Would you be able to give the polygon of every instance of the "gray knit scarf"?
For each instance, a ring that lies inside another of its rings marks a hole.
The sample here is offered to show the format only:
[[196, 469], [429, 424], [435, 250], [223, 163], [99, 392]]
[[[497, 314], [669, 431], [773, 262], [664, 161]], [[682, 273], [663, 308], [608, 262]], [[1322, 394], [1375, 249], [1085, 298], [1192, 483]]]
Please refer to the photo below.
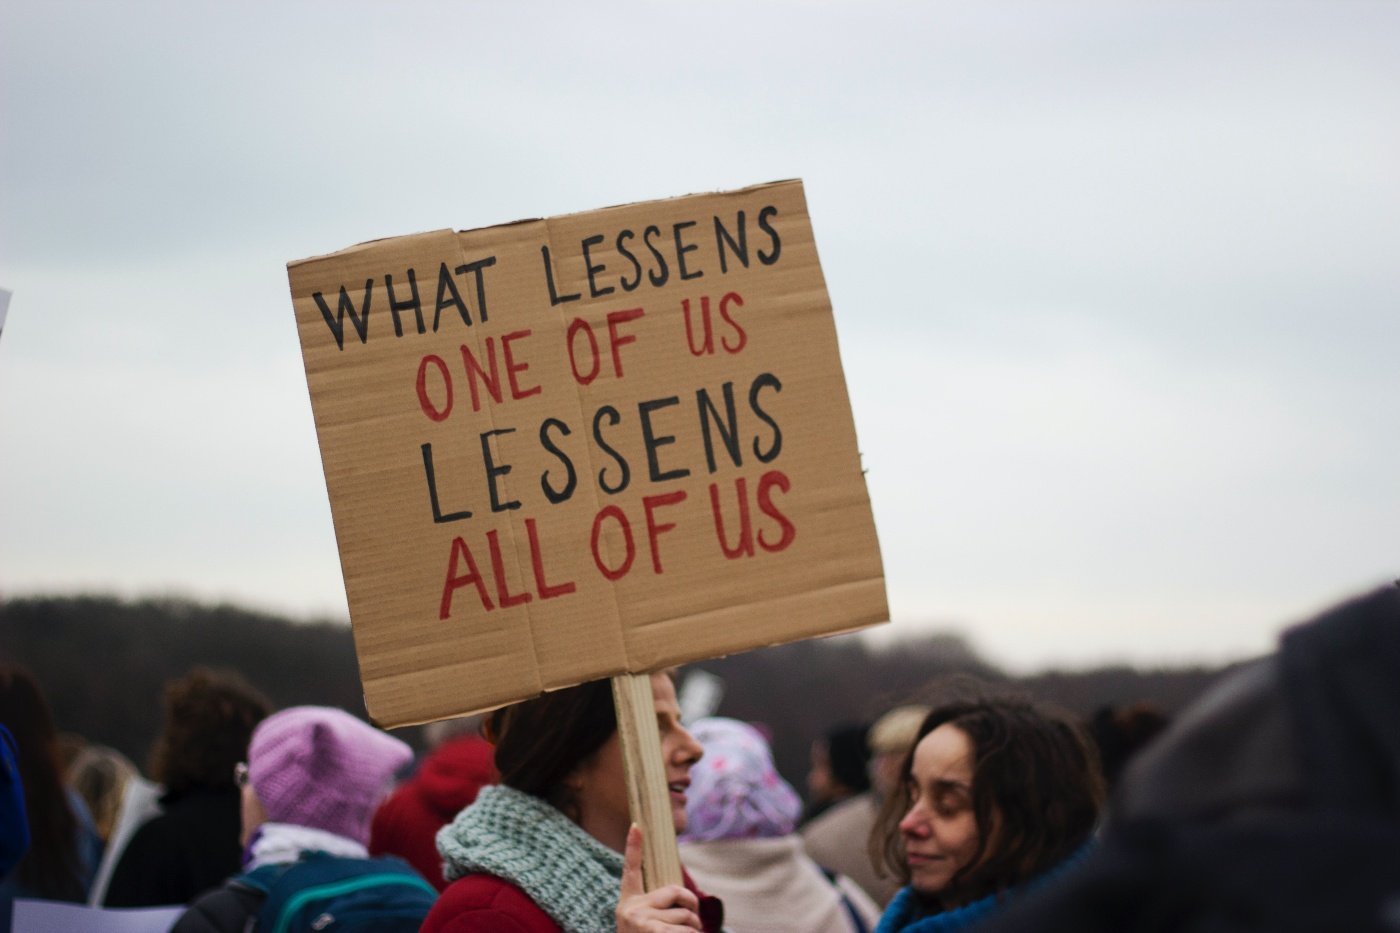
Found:
[[604, 933], [615, 930], [615, 910], [619, 896], [624, 857], [596, 840], [550, 804], [529, 794], [500, 785], [485, 787], [474, 802], [436, 834], [437, 847], [445, 860], [445, 877], [450, 881], [474, 872], [484, 872], [515, 884], [568, 933]]

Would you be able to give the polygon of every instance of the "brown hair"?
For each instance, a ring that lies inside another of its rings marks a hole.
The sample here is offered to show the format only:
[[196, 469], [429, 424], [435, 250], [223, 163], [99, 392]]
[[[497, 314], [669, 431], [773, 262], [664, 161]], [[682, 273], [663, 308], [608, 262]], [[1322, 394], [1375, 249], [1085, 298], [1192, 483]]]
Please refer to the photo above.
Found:
[[26, 817], [31, 835], [31, 846], [13, 871], [21, 886], [46, 899], [80, 901], [84, 895], [84, 868], [79, 850], [78, 821], [71, 808], [60, 776], [56, 732], [50, 707], [40, 687], [26, 670], [16, 666], [0, 665], [0, 720], [10, 731], [15, 741], [20, 775], [24, 790]]
[[596, 753], [616, 731], [617, 726], [610, 681], [598, 680], [551, 693], [495, 711], [483, 722], [482, 733], [495, 747], [495, 763], [503, 784], [547, 801], [573, 819], [578, 817], [576, 804], [565, 782], [566, 777]]
[[263, 695], [235, 673], [195, 667], [183, 677], [167, 684], [164, 696], [165, 715], [162, 732], [153, 748], [150, 767], [152, 775], [170, 793], [181, 793], [197, 787], [218, 789], [234, 787], [233, 768], [246, 757], [248, 743], [255, 726], [273, 711], [273, 706]]
[[923, 722], [901, 768], [901, 780], [885, 802], [870, 840], [870, 853], [877, 866], [891, 871], [905, 885], [910, 879], [899, 824], [911, 805], [910, 783], [914, 750], [920, 740], [944, 724], [953, 725], [967, 736], [973, 747], [972, 807], [979, 833], [978, 847], [968, 865], [958, 871], [937, 899], [947, 905], [966, 903], [1037, 876], [1073, 854], [1092, 834], [1104, 799], [1103, 782], [1096, 755], [1080, 728], [1066, 717], [1013, 697], [952, 703], [933, 710]]
[[109, 840], [119, 812], [127, 784], [137, 773], [135, 766], [119, 752], [106, 746], [89, 745], [78, 752], [66, 772], [67, 784], [79, 794], [87, 805], [98, 834], [105, 845]]

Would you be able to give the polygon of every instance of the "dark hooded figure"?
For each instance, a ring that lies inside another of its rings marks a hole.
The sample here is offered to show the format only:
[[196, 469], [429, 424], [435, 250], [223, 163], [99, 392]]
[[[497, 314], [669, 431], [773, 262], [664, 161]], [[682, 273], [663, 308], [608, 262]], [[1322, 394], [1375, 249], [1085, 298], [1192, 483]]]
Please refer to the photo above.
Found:
[[1213, 933], [1376, 933], [1400, 931], [1400, 589], [1389, 587], [1336, 608], [1284, 634], [1277, 653], [1233, 671], [1184, 713], [1126, 771], [1100, 848], [1072, 873], [1006, 912], [985, 933], [1136, 933], [1209, 930]]

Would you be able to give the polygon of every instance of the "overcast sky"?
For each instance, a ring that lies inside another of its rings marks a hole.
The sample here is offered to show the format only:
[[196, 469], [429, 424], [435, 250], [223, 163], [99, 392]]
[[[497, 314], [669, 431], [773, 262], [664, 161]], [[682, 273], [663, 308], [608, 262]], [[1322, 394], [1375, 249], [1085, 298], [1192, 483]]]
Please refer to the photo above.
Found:
[[554, 4], [9, 0], [0, 7], [0, 286], [15, 292], [0, 344], [0, 596], [87, 591], [221, 598], [298, 616], [345, 616], [345, 599], [284, 264], [383, 236], [487, 224], [801, 176], [832, 298], [895, 619], [880, 636], [956, 628], [992, 659], [1022, 669], [1041, 665], [1231, 659], [1267, 650], [1282, 626], [1400, 573], [1400, 3], [1353, 2], [857, 3]]

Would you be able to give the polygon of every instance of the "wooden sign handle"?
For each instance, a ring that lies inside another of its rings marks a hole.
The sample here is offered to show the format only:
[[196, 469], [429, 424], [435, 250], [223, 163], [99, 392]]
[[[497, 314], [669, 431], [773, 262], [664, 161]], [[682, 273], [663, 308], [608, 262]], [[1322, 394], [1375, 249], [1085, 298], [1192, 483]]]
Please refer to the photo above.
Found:
[[618, 728], [627, 779], [627, 791], [632, 818], [644, 831], [643, 862], [644, 886], [649, 891], [666, 885], [683, 883], [679, 856], [652, 689], [649, 674], [622, 674], [611, 678]]

